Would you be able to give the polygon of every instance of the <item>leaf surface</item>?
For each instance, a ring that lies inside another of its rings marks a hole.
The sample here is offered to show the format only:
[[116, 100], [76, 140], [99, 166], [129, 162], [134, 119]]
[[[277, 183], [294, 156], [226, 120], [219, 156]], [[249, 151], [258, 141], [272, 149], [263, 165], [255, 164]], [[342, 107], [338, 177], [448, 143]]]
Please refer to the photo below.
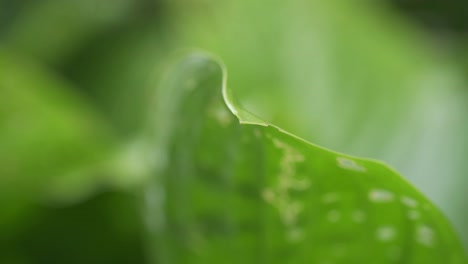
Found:
[[10, 230], [23, 220], [18, 219], [31, 203], [47, 199], [64, 202], [73, 202], [79, 200], [95, 190], [96, 186], [103, 182], [103, 174], [97, 173], [114, 149], [115, 138], [109, 128], [69, 86], [69, 84], [49, 72], [39, 65], [23, 58], [4, 48], [0, 48], [0, 205], [3, 209], [0, 215], [0, 227]]
[[146, 189], [146, 214], [150, 238], [149, 249], [155, 263], [440, 263], [466, 263], [465, 254], [457, 237], [447, 220], [430, 201], [393, 170], [381, 162], [353, 157], [328, 150], [310, 143], [263, 121], [241, 107], [227, 87], [225, 70], [214, 58], [201, 54], [194, 54], [178, 62], [163, 83], [153, 121], [148, 136], [155, 146], [160, 161], [154, 165], [155, 176]]

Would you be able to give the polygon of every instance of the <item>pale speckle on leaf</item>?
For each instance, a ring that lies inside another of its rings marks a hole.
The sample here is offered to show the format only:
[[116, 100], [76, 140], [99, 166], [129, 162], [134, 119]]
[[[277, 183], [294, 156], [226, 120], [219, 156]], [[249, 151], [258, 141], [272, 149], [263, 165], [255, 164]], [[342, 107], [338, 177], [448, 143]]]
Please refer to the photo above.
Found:
[[275, 194], [272, 190], [268, 189], [264, 189], [266, 190], [263, 190], [262, 195], [263, 198], [266, 202], [273, 203], [275, 198]]
[[383, 226], [376, 229], [376, 236], [378, 240], [382, 242], [386, 242], [390, 241], [394, 239], [396, 235], [396, 232], [394, 228], [390, 226]]
[[378, 203], [383, 202], [390, 202], [394, 200], [394, 195], [392, 192], [382, 189], [372, 189], [369, 193], [369, 197], [370, 201]]
[[334, 203], [338, 201], [339, 201], [340, 197], [338, 193], [334, 192], [329, 192], [331, 193], [325, 193], [321, 198], [322, 202], [326, 204]]
[[263, 191], [262, 195], [264, 200], [269, 203], [278, 210], [280, 217], [286, 228], [286, 238], [297, 237], [297, 231], [299, 228], [297, 225], [299, 215], [303, 208], [302, 202], [295, 200], [291, 197], [291, 191], [303, 191], [310, 187], [311, 184], [309, 179], [301, 179], [297, 177], [297, 164], [303, 162], [305, 159], [303, 155], [293, 147], [286, 143], [268, 134], [266, 137], [272, 139], [274, 146], [282, 150], [283, 154], [279, 163], [279, 172], [277, 181], [275, 185]]
[[409, 211], [408, 211], [407, 215], [410, 220], [415, 220], [419, 218], [420, 216], [420, 212], [415, 210], [411, 210]]
[[407, 207], [416, 208], [418, 205], [419, 204], [418, 201], [412, 198], [406, 196], [402, 196], [400, 200], [402, 204], [406, 205]]
[[357, 162], [353, 160], [348, 158], [342, 157], [337, 157], [337, 165], [342, 168], [348, 170], [350, 170], [360, 172], [365, 172], [367, 171], [366, 168], [356, 163]]
[[435, 234], [433, 229], [426, 225], [421, 225], [416, 228], [416, 241], [423, 245], [427, 247], [433, 247], [435, 244]]
[[294, 228], [287, 231], [287, 238], [289, 242], [293, 242], [292, 243], [301, 241], [304, 237], [304, 233], [301, 229], [297, 228]]
[[213, 106], [209, 109], [209, 112], [210, 116], [214, 118], [221, 126], [226, 127], [230, 124], [231, 124], [233, 120], [233, 116], [232, 115], [225, 106], [220, 104], [219, 106], [218, 104]]

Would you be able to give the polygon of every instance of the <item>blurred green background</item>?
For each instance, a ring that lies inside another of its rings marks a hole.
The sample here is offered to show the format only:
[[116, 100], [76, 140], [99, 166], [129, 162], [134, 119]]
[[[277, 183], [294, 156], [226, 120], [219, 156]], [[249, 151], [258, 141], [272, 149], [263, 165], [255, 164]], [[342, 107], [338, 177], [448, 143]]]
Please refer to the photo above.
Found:
[[144, 120], [150, 119], [149, 104], [171, 54], [192, 49], [204, 49], [219, 56], [227, 65], [230, 86], [252, 112], [314, 143], [350, 154], [381, 159], [395, 167], [439, 206], [452, 222], [468, 249], [467, 159], [468, 155], [468, 41], [468, 4], [455, 1], [388, 0], [384, 1], [348, 0], [270, 1], [254, 0], [218, 1], [212, 0], [43, 0], [0, 0], [0, 263], [145, 263], [144, 247], [145, 233], [141, 212], [141, 186], [145, 181], [144, 160], [140, 138]]

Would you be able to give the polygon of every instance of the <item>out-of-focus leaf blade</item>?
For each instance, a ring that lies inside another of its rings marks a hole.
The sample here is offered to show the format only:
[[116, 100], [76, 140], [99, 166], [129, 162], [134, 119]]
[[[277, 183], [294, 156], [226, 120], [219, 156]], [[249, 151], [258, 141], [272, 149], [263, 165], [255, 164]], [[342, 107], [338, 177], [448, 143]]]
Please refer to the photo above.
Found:
[[[96, 184], [102, 182], [104, 174], [100, 174], [102, 165], [113, 151], [115, 141], [111, 131], [105, 124], [73, 90], [69, 85], [41, 67], [5, 49], [0, 49], [0, 201], [2, 208], [13, 208], [9, 210], [2, 210], [0, 221], [7, 219], [10, 211], [12, 222], [20, 205], [48, 197], [59, 198], [63, 201], [72, 201], [80, 198], [95, 189]], [[0, 227], [9, 227], [1, 223]]]
[[126, 29], [121, 30], [95, 42], [93, 47], [84, 50], [67, 70], [67, 76], [76, 83], [88, 94], [92, 102], [113, 126], [121, 138], [132, 139], [140, 133], [142, 124], [146, 119], [148, 104], [153, 92], [158, 74], [164, 66], [164, 58], [169, 51], [175, 48], [177, 44], [168, 41], [168, 36], [161, 27], [143, 20]]
[[126, 19], [129, 14], [134, 10], [136, 4], [132, 1], [127, 0], [107, 1], [59, 1], [53, 0], [48, 1], [21, 3], [15, 8], [17, 13], [13, 15], [7, 26], [2, 33], [3, 41], [10, 46], [27, 54], [35, 57], [52, 64], [61, 64], [78, 50], [92, 38], [110, 28], [114, 27]]
[[406, 263], [467, 263], [462, 246], [447, 220], [433, 204], [392, 169], [380, 162], [348, 156], [316, 146], [261, 120], [239, 106], [225, 85], [226, 79], [221, 66], [207, 55], [195, 54], [180, 61], [166, 78], [155, 114], [156, 123], [149, 136], [159, 151], [166, 154], [167, 162], [154, 167], [156, 176], [146, 190], [147, 222], [150, 233], [150, 251], [154, 256], [155, 263]]

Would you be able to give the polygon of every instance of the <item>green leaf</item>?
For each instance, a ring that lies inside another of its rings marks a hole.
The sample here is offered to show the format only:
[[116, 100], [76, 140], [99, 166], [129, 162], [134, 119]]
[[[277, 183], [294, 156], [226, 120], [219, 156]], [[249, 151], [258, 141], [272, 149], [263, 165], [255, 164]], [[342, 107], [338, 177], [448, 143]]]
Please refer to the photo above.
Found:
[[302, 1], [261, 1], [240, 0], [236, 1], [211, 1], [197, 9], [183, 1], [172, 1], [177, 11], [174, 19], [189, 46], [195, 46], [218, 54], [229, 68], [231, 85], [247, 107], [267, 120], [303, 136], [307, 140], [349, 154], [379, 158], [394, 166], [411, 182], [437, 204], [450, 219], [460, 233], [468, 251], [468, 230], [465, 212], [466, 204], [463, 199], [466, 187], [464, 160], [455, 158], [467, 156], [459, 150], [466, 140], [465, 113], [466, 100], [464, 78], [456, 60], [434, 44], [433, 38], [381, 2], [356, 0]]
[[14, 54], [9, 50], [1, 48], [0, 53], [0, 205], [3, 209], [0, 218], [0, 227], [9, 229], [19, 221], [17, 217], [21, 216], [28, 204], [53, 198], [62, 202], [70, 202], [78, 200], [95, 190], [97, 185], [105, 181], [101, 168], [114, 150], [115, 138], [108, 127], [73, 89], [68, 84], [39, 65]]
[[104, 1], [99, 2], [86, 0], [82, 1], [60, 1], [52, 0], [52, 1], [24, 3], [9, 3], [12, 7], [10, 11], [11, 20], [4, 24], [3, 37], [5, 43], [14, 48], [34, 57], [55, 65], [61, 65], [69, 58], [74, 56], [79, 49], [89, 41], [106, 31], [124, 21], [135, 8], [134, 2], [130, 0]]
[[146, 189], [146, 217], [149, 234], [149, 250], [155, 263], [466, 263], [466, 258], [459, 240], [446, 219], [430, 201], [393, 170], [381, 162], [353, 157], [328, 150], [310, 143], [263, 121], [240, 106], [226, 87], [226, 75], [219, 63], [207, 55], [195, 54], [178, 62], [164, 80], [148, 135], [149, 142], [155, 146], [159, 162], [154, 165], [155, 176]]

